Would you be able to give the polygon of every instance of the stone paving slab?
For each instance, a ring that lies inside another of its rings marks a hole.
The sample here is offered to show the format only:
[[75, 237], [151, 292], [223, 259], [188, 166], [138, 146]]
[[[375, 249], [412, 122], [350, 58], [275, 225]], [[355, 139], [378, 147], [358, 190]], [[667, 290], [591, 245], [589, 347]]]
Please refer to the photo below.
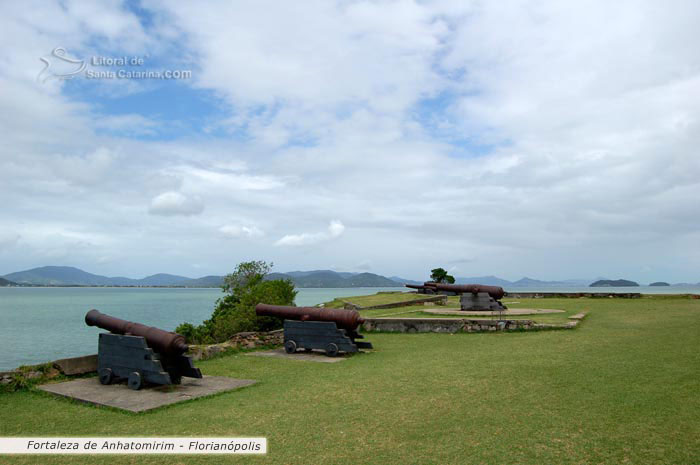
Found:
[[465, 311], [454, 309], [455, 310], [441, 309], [426, 309], [422, 311], [427, 313], [445, 315], [474, 316], [499, 316], [526, 315], [543, 314], [562, 313], [566, 311], [558, 309], [542, 309], [516, 308], [514, 309], [508, 309], [501, 312], [495, 311]]
[[131, 389], [125, 384], [102, 385], [97, 377], [37, 386], [42, 390], [57, 395], [96, 405], [107, 406], [138, 413], [184, 401], [227, 391], [254, 384], [256, 380], [238, 379], [214, 376], [205, 376], [201, 379], [189, 378], [182, 378], [182, 384], [170, 386], [148, 386], [136, 391]]
[[309, 352], [299, 351], [293, 354], [287, 354], [283, 348], [265, 351], [255, 351], [246, 353], [245, 355], [252, 356], [270, 357], [301, 361], [309, 361], [325, 363], [333, 363], [340, 362], [346, 359], [348, 355], [341, 355], [334, 357], [326, 356], [324, 352]]

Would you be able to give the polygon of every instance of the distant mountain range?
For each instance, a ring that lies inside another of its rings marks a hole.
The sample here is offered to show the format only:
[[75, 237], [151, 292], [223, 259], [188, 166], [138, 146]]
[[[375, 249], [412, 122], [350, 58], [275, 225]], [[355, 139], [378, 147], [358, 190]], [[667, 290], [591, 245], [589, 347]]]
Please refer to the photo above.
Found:
[[[152, 287], [156, 286], [171, 287], [221, 287], [224, 276], [210, 275], [194, 279], [182, 276], [160, 273], [140, 279], [121, 277], [109, 277], [89, 273], [74, 267], [62, 266], [47, 266], [13, 273], [0, 277], [0, 286], [17, 285], [46, 286], [129, 286]], [[289, 279], [299, 288], [309, 288], [400, 287], [404, 284], [422, 284], [423, 282], [395, 276], [387, 277], [371, 273], [338, 272], [329, 270], [312, 270], [310, 271], [292, 271], [284, 273], [270, 273], [267, 279]], [[481, 276], [479, 277], [456, 277], [456, 284], [480, 284], [501, 286], [507, 289], [512, 288], [577, 287], [587, 287], [594, 281], [607, 280], [601, 277], [596, 280], [578, 280], [544, 281], [525, 277], [516, 281], [510, 281], [494, 276]]]
[[185, 277], [161, 273], [149, 276], [142, 279], [134, 279], [123, 277], [107, 277], [86, 272], [77, 268], [64, 266], [47, 266], [13, 273], [3, 276], [3, 278], [19, 284], [59, 286], [70, 285], [93, 286], [168, 286], [181, 285], [193, 279]]
[[316, 270], [318, 271], [304, 272], [270, 273], [266, 279], [289, 279], [299, 288], [341, 288], [364, 287], [400, 287], [404, 284], [385, 277], [371, 273], [360, 273], [336, 272], [328, 270]]
[[[23, 271], [11, 273], [0, 278], [0, 286], [11, 285], [56, 286], [124, 286], [153, 287], [161, 286], [168, 287], [220, 287], [223, 283], [223, 276], [210, 275], [194, 279], [182, 276], [162, 273], [153, 275], [140, 279], [135, 279], [123, 277], [107, 277], [86, 272], [77, 268], [64, 266], [46, 266]], [[270, 273], [266, 279], [290, 279], [298, 288], [321, 287], [325, 288], [376, 287], [400, 287], [404, 284], [382, 276], [370, 273], [360, 273], [338, 272], [327, 270], [317, 270], [315, 271], [295, 271], [287, 273]]]
[[494, 276], [482, 276], [480, 277], [456, 277], [455, 279], [457, 284], [479, 284], [499, 286], [504, 288], [521, 287], [565, 287], [588, 286], [593, 280], [579, 280], [575, 279], [559, 281], [545, 281], [524, 277], [516, 281], [510, 281]]

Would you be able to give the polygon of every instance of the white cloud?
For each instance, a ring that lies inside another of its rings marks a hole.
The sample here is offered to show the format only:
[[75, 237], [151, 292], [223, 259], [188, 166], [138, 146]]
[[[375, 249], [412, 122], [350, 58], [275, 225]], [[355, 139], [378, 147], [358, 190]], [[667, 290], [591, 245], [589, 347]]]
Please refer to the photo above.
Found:
[[274, 243], [277, 246], [296, 246], [318, 244], [316, 243], [327, 241], [338, 237], [342, 235], [346, 227], [338, 220], [332, 220], [326, 232], [306, 233], [286, 235]]
[[206, 185], [208, 189], [216, 188], [242, 190], [267, 190], [277, 188], [283, 186], [283, 182], [271, 176], [260, 176], [245, 174], [234, 172], [216, 171], [212, 169], [205, 169], [188, 166], [186, 167], [179, 167], [173, 170], [181, 172], [192, 181]]
[[257, 227], [253, 225], [226, 225], [219, 228], [220, 232], [227, 237], [234, 238], [249, 238], [260, 237], [264, 235], [264, 232]]
[[204, 209], [204, 205], [198, 197], [186, 196], [178, 192], [165, 192], [152, 199], [148, 212], [153, 215], [170, 216], [180, 215], [185, 216], [197, 215], [202, 213]]
[[329, 225], [328, 232], [329, 239], [330, 238], [334, 238], [338, 237], [344, 233], [345, 227], [339, 220], [332, 220]]
[[305, 106], [341, 102], [351, 102], [371, 96], [377, 98], [367, 104], [384, 109], [392, 109], [410, 104], [417, 94], [431, 88], [437, 78], [426, 63], [440, 46], [440, 39], [447, 33], [447, 26], [426, 7], [413, 2], [397, 2], [380, 5], [355, 4], [335, 5], [323, 1], [309, 3], [303, 6], [270, 2], [258, 2], [225, 6], [215, 2], [196, 6], [186, 3], [157, 2], [157, 10], [169, 15], [169, 23], [191, 41], [190, 45], [203, 57], [197, 79], [200, 86], [223, 90], [230, 99], [246, 106], [278, 100]]

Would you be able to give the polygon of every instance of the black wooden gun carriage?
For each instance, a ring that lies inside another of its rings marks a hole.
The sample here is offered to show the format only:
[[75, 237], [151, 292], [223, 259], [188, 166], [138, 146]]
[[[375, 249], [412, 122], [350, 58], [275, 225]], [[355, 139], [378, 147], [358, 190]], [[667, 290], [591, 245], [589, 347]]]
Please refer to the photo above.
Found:
[[106, 385], [120, 379], [127, 379], [128, 385], [131, 389], [138, 390], [146, 383], [165, 385], [170, 384], [180, 384], [182, 377], [203, 378], [200, 370], [195, 368], [190, 357], [182, 354], [188, 350], [184, 337], [179, 334], [119, 319], [99, 312], [93, 309], [86, 314], [85, 321], [88, 326], [97, 326], [112, 332], [99, 334], [98, 355], [98, 371], [100, 383]]
[[357, 352], [361, 349], [373, 349], [372, 343], [358, 340], [364, 337], [357, 332], [358, 326], [364, 322], [357, 311], [351, 310], [304, 307], [278, 306], [263, 304], [257, 304], [256, 313], [261, 316], [271, 316], [284, 318], [284, 348], [287, 353], [294, 353], [299, 349], [304, 349], [308, 351], [316, 349], [325, 351], [326, 355], [333, 357], [342, 352], [349, 353]]

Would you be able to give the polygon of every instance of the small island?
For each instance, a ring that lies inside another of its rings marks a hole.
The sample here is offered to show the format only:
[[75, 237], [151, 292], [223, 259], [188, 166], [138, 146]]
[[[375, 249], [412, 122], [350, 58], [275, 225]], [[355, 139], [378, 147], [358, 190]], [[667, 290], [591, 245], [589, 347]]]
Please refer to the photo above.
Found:
[[656, 282], [649, 284], [649, 286], [669, 286], [671, 285], [667, 282]]
[[633, 281], [626, 280], [622, 279], [616, 280], [599, 280], [592, 283], [589, 287], [637, 287], [640, 285]]

